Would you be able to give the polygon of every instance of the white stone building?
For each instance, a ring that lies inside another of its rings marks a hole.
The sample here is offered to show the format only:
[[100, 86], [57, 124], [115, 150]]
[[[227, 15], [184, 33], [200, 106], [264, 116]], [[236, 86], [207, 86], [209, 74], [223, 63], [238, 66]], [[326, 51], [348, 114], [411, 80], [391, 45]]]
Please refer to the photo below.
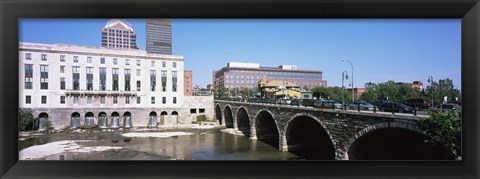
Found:
[[[131, 49], [112, 49], [101, 47], [95, 47], [59, 44], [47, 44], [20, 42], [19, 47], [19, 108], [31, 108], [34, 116], [42, 121], [47, 119], [52, 122], [54, 128], [61, 129], [82, 126], [96, 126], [106, 128], [152, 126], [191, 122], [191, 110], [188, 104], [184, 104], [184, 56], [157, 54], [150, 54], [143, 50]], [[208, 105], [208, 111], [197, 109], [208, 114], [214, 114]]]

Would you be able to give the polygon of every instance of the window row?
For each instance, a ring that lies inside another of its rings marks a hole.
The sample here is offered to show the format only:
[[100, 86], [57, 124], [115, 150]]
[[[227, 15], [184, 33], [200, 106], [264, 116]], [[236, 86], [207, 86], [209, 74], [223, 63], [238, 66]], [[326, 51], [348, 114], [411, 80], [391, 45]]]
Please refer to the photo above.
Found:
[[[85, 100], [86, 104], [92, 104], [96, 101], [99, 100], [100, 104], [105, 104], [107, 99], [106, 96], [100, 96], [99, 99], [94, 99], [94, 97], [92, 96], [87, 96], [81, 100]], [[74, 95], [73, 97], [72, 95], [72, 103], [74, 104], [78, 104], [81, 99], [78, 95]], [[32, 96], [30, 95], [26, 95], [25, 98], [25, 104], [31, 104], [32, 102]], [[119, 98], [118, 96], [113, 96], [110, 101], [114, 104], [118, 104]], [[41, 96], [41, 104], [47, 104], [47, 96]], [[60, 104], [65, 104], [66, 102], [66, 96], [60, 96]], [[155, 97], [150, 97], [150, 104], [156, 104], [156, 100]], [[142, 97], [138, 96], [137, 97], [133, 99], [136, 99], [136, 104], [141, 104], [141, 98]], [[167, 97], [162, 97], [161, 100], [161, 104], [166, 104], [167, 102]], [[122, 100], [126, 100], [124, 104], [130, 104], [130, 97], [126, 97]], [[172, 104], [177, 104], [177, 97], [172, 97]]]
[[[33, 64], [25, 64], [25, 89], [33, 89]], [[40, 89], [47, 90], [49, 81], [48, 74], [48, 65], [40, 65]], [[76, 66], [72, 66], [72, 90], [80, 90], [80, 67]], [[99, 67], [99, 90], [106, 90], [107, 86], [107, 68], [103, 67]], [[114, 68], [111, 70], [112, 88], [110, 88], [114, 91], [118, 91], [120, 89], [119, 84], [119, 68]], [[93, 90], [93, 86], [94, 76], [93, 67], [87, 67], [85, 79], [87, 90]], [[131, 91], [131, 74], [130, 69], [124, 69], [124, 91]], [[157, 79], [156, 70], [150, 70], [150, 91], [156, 91]], [[166, 93], [167, 89], [167, 70], [161, 70], [161, 91]], [[172, 92], [177, 92], [178, 75], [178, 71], [172, 71], [172, 75], [171, 79], [172, 83]], [[65, 77], [60, 77], [60, 89], [65, 91]], [[141, 80], [136, 80], [136, 90], [141, 92]], [[60, 73], [65, 73], [65, 67], [60, 65]], [[137, 76], [141, 75], [140, 69], [137, 69]]]
[[[32, 54], [30, 53], [26, 53], [25, 56], [25, 60], [31, 60], [32, 58]], [[79, 61], [79, 56], [73, 56], [72, 59], [73, 63], [78, 63]], [[41, 54], [41, 60], [43, 61], [47, 61], [47, 54]], [[106, 58], [104, 57], [100, 57], [100, 64], [106, 64]], [[116, 58], [112, 58], [112, 64], [114, 65], [118, 65], [118, 59]], [[66, 58], [66, 56], [64, 55], [60, 55], [60, 62], [65, 62]], [[124, 62], [125, 65], [128, 66], [130, 65], [130, 59], [125, 59]], [[92, 63], [92, 57], [86, 57], [87, 63]], [[136, 60], [136, 64], [137, 66], [141, 66], [141, 60]], [[167, 67], [167, 63], [166, 61], [162, 61], [162, 67]], [[177, 67], [177, 63], [176, 62], [172, 62], [172, 68], [176, 68]], [[155, 67], [155, 61], [153, 60], [151, 60], [151, 67]]]

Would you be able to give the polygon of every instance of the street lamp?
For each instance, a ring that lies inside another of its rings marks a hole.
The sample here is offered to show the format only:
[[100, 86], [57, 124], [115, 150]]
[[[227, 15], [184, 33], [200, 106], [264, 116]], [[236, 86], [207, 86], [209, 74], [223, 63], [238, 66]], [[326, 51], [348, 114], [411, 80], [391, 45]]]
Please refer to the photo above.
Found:
[[433, 81], [433, 77], [429, 75], [428, 80], [428, 81], [430, 84], [430, 86], [432, 94], [431, 93], [432, 101], [432, 107], [434, 107], [434, 92], [433, 94], [434, 90], [433, 85], [432, 86]]
[[[343, 71], [342, 74], [342, 90], [346, 89], [345, 88], [344, 85], [344, 79], [348, 80], [348, 73], [347, 71]], [[344, 96], [342, 93], [342, 109], [344, 110], [346, 109], [345, 107], [345, 103]]]
[[346, 61], [350, 63], [352, 69], [351, 72], [352, 86], [352, 101], [353, 103], [355, 99], [354, 96], [354, 85], [353, 70], [353, 65], [351, 61], [350, 60], [342, 59], [342, 61]]

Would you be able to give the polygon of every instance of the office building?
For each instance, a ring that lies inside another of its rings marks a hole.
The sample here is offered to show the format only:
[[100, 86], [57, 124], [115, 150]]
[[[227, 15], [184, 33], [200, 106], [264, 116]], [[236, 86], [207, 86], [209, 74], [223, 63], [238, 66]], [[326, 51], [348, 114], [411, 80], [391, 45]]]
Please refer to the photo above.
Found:
[[294, 65], [283, 65], [276, 67], [262, 67], [256, 63], [249, 63], [229, 62], [226, 67], [214, 72], [213, 81], [215, 85], [215, 89], [226, 88], [230, 89], [241, 88], [257, 88], [259, 81], [265, 78], [271, 80], [285, 80], [297, 85], [302, 89], [306, 86], [306, 87], [310, 88], [318, 86], [327, 86], [327, 81], [322, 79], [323, 72], [318, 70], [300, 70]]
[[147, 53], [166, 54], [172, 55], [172, 20], [170, 19], [146, 18], [146, 49]]
[[136, 43], [136, 34], [134, 30], [133, 29], [132, 25], [125, 20], [123, 19], [111, 19], [113, 20], [109, 20], [105, 26], [102, 31], [102, 47], [121, 49], [139, 49], [139, 47]]
[[109, 48], [59, 44], [45, 44], [20, 42], [19, 47], [19, 108], [31, 108], [34, 117], [43, 120], [48, 119], [56, 129], [81, 126], [97, 126], [103, 128], [109, 128], [164, 125], [188, 122], [191, 106], [184, 107], [184, 68], [184, 56], [178, 56], [146, 53], [146, 51], [134, 49], [113, 49]]

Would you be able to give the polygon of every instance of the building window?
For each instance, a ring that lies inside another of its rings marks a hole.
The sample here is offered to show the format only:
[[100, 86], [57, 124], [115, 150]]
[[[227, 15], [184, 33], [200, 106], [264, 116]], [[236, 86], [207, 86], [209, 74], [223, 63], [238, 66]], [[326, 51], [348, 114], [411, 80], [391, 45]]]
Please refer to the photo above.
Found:
[[155, 97], [151, 97], [151, 104], [155, 104]]
[[26, 53], [26, 60], [31, 60], [31, 53]]
[[63, 66], [60, 66], [60, 73], [64, 73], [65, 69], [65, 66], [61, 65]]
[[125, 104], [130, 104], [129, 100], [130, 102], [129, 98], [130, 99], [129, 97], [125, 97]]
[[177, 63], [175, 62], [173, 62], [173, 68], [176, 68]]
[[80, 78], [80, 70], [79, 72], [80, 67], [74, 67], [76, 66], [72, 67], [73, 77], [72, 75], [73, 81], [72, 79], [73, 83], [73, 90], [79, 90]]
[[136, 75], [137, 77], [141, 76], [141, 70], [139, 69], [136, 70]]
[[43, 61], [47, 61], [47, 54], [41, 54], [41, 60]]
[[25, 89], [32, 89], [33, 87], [33, 65], [31, 64], [25, 64]]
[[41, 89], [48, 89], [48, 65], [42, 65], [40, 66], [41, 76]]
[[150, 76], [150, 81], [151, 91], [155, 91], [156, 81], [156, 70], [151, 70], [150, 73], [151, 71]]
[[25, 99], [25, 103], [27, 104], [31, 104], [31, 96], [29, 95], [27, 95]]
[[92, 63], [92, 57], [87, 57], [87, 63], [90, 63], [88, 64]]
[[162, 63], [162, 67], [166, 67], [166, 62], [163, 61]]
[[106, 90], [106, 68], [99, 68], [100, 76], [100, 90]]
[[100, 58], [100, 63], [103, 64], [105, 64], [105, 58], [103, 57]]
[[114, 96], [113, 99], [113, 104], [117, 104], [118, 103], [118, 99], [117, 96]]
[[191, 108], [190, 111], [191, 114], [196, 114], [196, 109], [195, 108]]
[[125, 60], [125, 65], [129, 66], [130, 62], [130, 60], [128, 59]]
[[113, 61], [113, 65], [117, 65], [118, 63], [116, 58], [114, 58]]
[[177, 102], [177, 101], [176, 97], [173, 97], [173, 104], [176, 104]]
[[125, 85], [125, 91], [129, 91], [131, 90], [130, 85], [130, 69], [125, 69], [124, 73], [125, 77], [124, 75]]
[[78, 96], [73, 96], [73, 104], [78, 104], [78, 100], [79, 100]]
[[102, 103], [100, 104], [105, 104], [105, 96], [101, 96], [100, 102]]
[[76, 63], [78, 63], [78, 56], [74, 56], [73, 58], [73, 62]]
[[161, 74], [161, 78], [162, 88], [162, 92], [166, 92], [167, 76], [167, 71], [163, 71], [162, 69]]
[[65, 78], [61, 77], [63, 78], [60, 78], [60, 86], [61, 90], [65, 90]]
[[87, 96], [87, 104], [92, 104], [92, 96]]
[[199, 113], [205, 113], [205, 108], [199, 108]]
[[137, 80], [136, 85], [137, 91], [140, 91], [141, 89], [141, 81], [139, 80]]
[[86, 82], [87, 90], [93, 90], [93, 67], [87, 67], [86, 70], [87, 70], [86, 73], [87, 76], [86, 77], [87, 81]]
[[41, 96], [41, 104], [46, 104], [47, 102], [47, 96]]
[[166, 97], [162, 97], [162, 104], [166, 104]]
[[141, 97], [137, 97], [137, 101], [136, 99], [137, 104], [141, 104]]
[[118, 68], [113, 68], [112, 71], [112, 89], [113, 91], [117, 91], [119, 90], [119, 86], [118, 81], [119, 83], [118, 77], [119, 79], [118, 70], [119, 72]]
[[137, 66], [141, 66], [141, 61], [139, 60], [137, 60]]
[[173, 92], [177, 92], [177, 71], [172, 71], [172, 90]]
[[151, 67], [154, 67], [155, 65], [155, 61], [151, 61]]
[[60, 104], [65, 104], [65, 96], [60, 96]]

